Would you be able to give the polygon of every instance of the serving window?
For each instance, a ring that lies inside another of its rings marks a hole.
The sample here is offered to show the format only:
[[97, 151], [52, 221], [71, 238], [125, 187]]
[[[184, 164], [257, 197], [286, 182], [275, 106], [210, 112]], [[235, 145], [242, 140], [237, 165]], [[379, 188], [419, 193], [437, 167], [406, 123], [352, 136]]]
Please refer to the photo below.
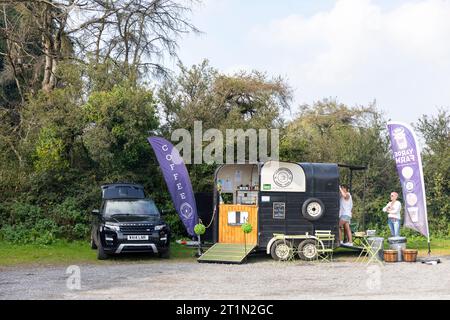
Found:
[[231, 165], [225, 165], [217, 172], [217, 187], [221, 195], [221, 203], [228, 204], [256, 205], [258, 200], [259, 182], [258, 166], [254, 164], [235, 164]]
[[247, 222], [248, 220], [249, 213], [246, 211], [228, 211], [228, 225], [241, 225]]

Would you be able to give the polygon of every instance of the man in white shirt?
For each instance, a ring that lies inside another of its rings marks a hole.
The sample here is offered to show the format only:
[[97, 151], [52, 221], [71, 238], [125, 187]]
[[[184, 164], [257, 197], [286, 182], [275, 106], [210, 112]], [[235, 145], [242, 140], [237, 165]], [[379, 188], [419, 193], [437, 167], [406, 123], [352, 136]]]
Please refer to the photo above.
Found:
[[396, 200], [398, 199], [398, 193], [393, 191], [390, 195], [390, 197], [391, 201], [383, 208], [383, 212], [387, 212], [388, 214], [388, 223], [391, 233], [392, 237], [396, 237], [400, 236], [400, 232], [401, 210], [402, 206], [400, 202], [401, 201]]
[[[353, 204], [351, 194], [350, 194], [346, 185], [339, 186], [340, 192], [340, 200], [339, 223], [339, 240], [341, 245], [353, 246], [352, 239], [350, 224], [352, 216], [352, 210]], [[345, 228], [344, 229], [348, 242], [344, 243], [342, 242], [341, 228]]]

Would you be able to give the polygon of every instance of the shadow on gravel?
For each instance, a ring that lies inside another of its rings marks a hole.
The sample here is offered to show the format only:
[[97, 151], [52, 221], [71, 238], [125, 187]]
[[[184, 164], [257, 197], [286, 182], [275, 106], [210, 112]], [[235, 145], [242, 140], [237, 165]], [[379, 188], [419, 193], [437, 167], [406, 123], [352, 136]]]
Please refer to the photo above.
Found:
[[[359, 253], [355, 251], [348, 250], [344, 250], [338, 249], [333, 255], [333, 262], [352, 262], [357, 258]], [[250, 254], [247, 258], [247, 263], [250, 264], [258, 263], [262, 262], [273, 261], [270, 255], [266, 254], [264, 251], [261, 251]], [[295, 260], [287, 262], [280, 261], [280, 263], [284, 263], [295, 262], [309, 264], [309, 262], [300, 260], [301, 259], [297, 257]]]
[[96, 260], [100, 263], [104, 261], [106, 262], [121, 263], [138, 263], [161, 262], [177, 262], [175, 261], [195, 262], [196, 260], [195, 254], [179, 256], [177, 255], [173, 255], [169, 258], [161, 258], [157, 254], [143, 253], [122, 253], [119, 255], [114, 255], [110, 256], [107, 260]]
[[[169, 262], [181, 261], [188, 262], [196, 262], [196, 248], [190, 248], [190, 250], [184, 250], [181, 252], [177, 252], [171, 255], [169, 259], [160, 258], [159, 255], [147, 253], [123, 253], [120, 255], [114, 255], [109, 257], [108, 261], [116, 263], [137, 263], [160, 262], [168, 261]], [[351, 262], [357, 258], [358, 254], [356, 251], [346, 250], [339, 249], [334, 254], [332, 259], [336, 262]], [[263, 262], [268, 262], [275, 261], [265, 251], [258, 251], [249, 255], [243, 263], [250, 264], [255, 264]], [[293, 262], [303, 263], [307, 264], [309, 263], [296, 258]], [[205, 251], [209, 248], [204, 246], [203, 250]], [[290, 263], [288, 262], [279, 262], [282, 263]]]

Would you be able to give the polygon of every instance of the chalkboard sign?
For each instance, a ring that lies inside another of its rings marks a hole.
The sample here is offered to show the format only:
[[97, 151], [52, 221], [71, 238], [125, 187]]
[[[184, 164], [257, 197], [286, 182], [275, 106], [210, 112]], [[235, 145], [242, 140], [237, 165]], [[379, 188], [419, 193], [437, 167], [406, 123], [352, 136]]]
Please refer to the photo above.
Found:
[[273, 205], [273, 219], [285, 219], [285, 203], [283, 202], [274, 202]]

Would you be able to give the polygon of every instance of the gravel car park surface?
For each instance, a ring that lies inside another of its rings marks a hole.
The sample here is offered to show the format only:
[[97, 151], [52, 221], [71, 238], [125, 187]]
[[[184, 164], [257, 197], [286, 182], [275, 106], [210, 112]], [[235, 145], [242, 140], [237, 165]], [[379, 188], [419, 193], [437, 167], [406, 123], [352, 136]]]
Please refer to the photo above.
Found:
[[214, 264], [203, 264], [192, 261], [168, 261], [152, 259], [147, 262], [85, 265], [80, 265], [81, 290], [70, 290], [67, 286], [68, 274], [66, 274], [67, 266], [11, 267], [0, 269], [0, 299], [393, 299], [450, 299], [450, 257], [441, 258], [443, 263], [436, 265], [427, 265], [420, 263], [398, 263], [381, 266], [375, 263], [368, 266], [352, 262], [341, 262], [314, 264], [297, 261], [293, 262], [276, 262], [264, 257], [251, 257], [248, 264], [238, 265]]

